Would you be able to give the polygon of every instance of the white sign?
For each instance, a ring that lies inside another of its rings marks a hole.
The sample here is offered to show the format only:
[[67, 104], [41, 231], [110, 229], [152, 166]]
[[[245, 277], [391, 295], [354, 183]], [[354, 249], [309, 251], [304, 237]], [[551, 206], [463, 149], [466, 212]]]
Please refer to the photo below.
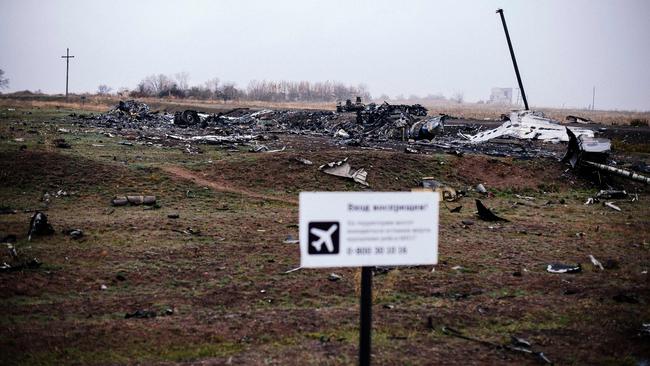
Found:
[[299, 230], [301, 257], [301, 267], [350, 267], [387, 265], [408, 265], [437, 264], [439, 208], [439, 194], [434, 192], [304, 192], [300, 194], [299, 219]]

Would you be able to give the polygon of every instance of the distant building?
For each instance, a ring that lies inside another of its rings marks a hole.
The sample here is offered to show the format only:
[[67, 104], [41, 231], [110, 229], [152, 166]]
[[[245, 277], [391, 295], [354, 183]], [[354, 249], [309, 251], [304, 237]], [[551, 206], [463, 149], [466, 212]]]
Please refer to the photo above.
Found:
[[488, 103], [495, 104], [512, 104], [513, 88], [501, 88], [495, 87], [491, 89], [491, 94]]

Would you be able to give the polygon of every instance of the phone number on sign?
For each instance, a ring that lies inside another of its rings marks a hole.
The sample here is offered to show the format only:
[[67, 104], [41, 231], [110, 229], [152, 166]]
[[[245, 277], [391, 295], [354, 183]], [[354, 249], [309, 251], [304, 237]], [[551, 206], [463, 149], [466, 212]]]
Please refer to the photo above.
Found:
[[395, 254], [399, 255], [403, 255], [407, 254], [407, 247], [403, 246], [391, 246], [387, 247], [365, 247], [347, 248], [347, 254], [350, 255], [395, 255]]

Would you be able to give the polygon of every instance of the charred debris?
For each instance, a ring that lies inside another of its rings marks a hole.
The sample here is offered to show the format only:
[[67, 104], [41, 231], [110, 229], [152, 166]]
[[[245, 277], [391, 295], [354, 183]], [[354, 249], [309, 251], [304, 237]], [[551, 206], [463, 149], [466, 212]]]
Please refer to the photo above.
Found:
[[83, 124], [113, 129], [112, 134], [124, 135], [128, 131], [137, 133], [139, 142], [156, 144], [164, 140], [217, 144], [250, 143], [254, 140], [270, 140], [274, 134], [283, 133], [289, 134], [330, 136], [337, 144], [374, 147], [382, 143], [396, 143], [405, 142], [436, 150], [454, 150], [484, 153], [496, 156], [515, 156], [524, 157], [555, 156], [532, 144], [514, 144], [507, 146], [500, 142], [493, 144], [485, 138], [485, 144], [479, 144], [470, 137], [481, 132], [485, 126], [474, 121], [465, 121], [461, 123], [448, 123], [459, 119], [443, 114], [430, 117], [426, 108], [418, 104], [411, 105], [383, 103], [379, 105], [374, 103], [364, 104], [357, 98], [355, 104], [348, 100], [344, 105], [337, 105], [337, 111], [309, 110], [282, 110], [237, 108], [217, 113], [207, 113], [195, 110], [178, 111], [174, 113], [153, 110], [146, 104], [132, 100], [124, 101], [105, 113], [97, 115], [70, 115], [83, 120]]
[[190, 128], [213, 131], [222, 136], [242, 134], [283, 132], [294, 133], [318, 133], [335, 135], [344, 138], [396, 139], [431, 140], [442, 131], [443, 122], [448, 116], [427, 117], [427, 109], [418, 104], [410, 105], [393, 105], [386, 102], [380, 105], [372, 103], [366, 105], [358, 98], [354, 105], [349, 99], [344, 106], [339, 104], [336, 111], [284, 110], [237, 108], [217, 113], [206, 113], [194, 110], [187, 110], [171, 113], [151, 110], [147, 104], [132, 100], [119, 102], [114, 108], [103, 114], [80, 117], [99, 126], [121, 129], [136, 129], [162, 127]]
[[[476, 153], [494, 156], [508, 156], [523, 159], [544, 158], [561, 159], [579, 172], [594, 176], [602, 183], [603, 176], [618, 175], [648, 184], [650, 179], [638, 172], [623, 169], [610, 157], [611, 141], [595, 136], [602, 130], [573, 122], [576, 118], [568, 118], [572, 123], [568, 124], [548, 118], [540, 112], [528, 110], [517, 110], [502, 116], [502, 122], [469, 120], [445, 115], [429, 116], [426, 108], [418, 104], [364, 104], [358, 96], [354, 102], [337, 103], [336, 111], [314, 110], [283, 110], [236, 108], [216, 113], [188, 110], [172, 112], [152, 110], [147, 104], [133, 100], [123, 101], [105, 113], [94, 115], [73, 115], [85, 126], [91, 125], [108, 129], [107, 137], [118, 135], [131, 141], [122, 141], [124, 145], [140, 144], [158, 146], [179, 146], [188, 153], [198, 153], [200, 144], [222, 145], [230, 149], [242, 147], [251, 152], [284, 152], [287, 146], [271, 146], [279, 134], [320, 136], [329, 138], [333, 144], [371, 148], [400, 150], [412, 153], [444, 152], [453, 154]], [[568, 143], [566, 148], [557, 143]]]

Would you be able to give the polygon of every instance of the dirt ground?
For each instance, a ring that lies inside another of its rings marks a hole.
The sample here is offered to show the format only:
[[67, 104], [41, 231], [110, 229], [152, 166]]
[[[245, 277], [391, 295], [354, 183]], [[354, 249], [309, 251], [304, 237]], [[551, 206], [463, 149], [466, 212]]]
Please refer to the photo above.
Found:
[[[65, 117], [72, 111], [18, 108], [0, 112], [0, 205], [6, 213], [0, 214], [0, 236], [17, 235], [16, 248], [22, 259], [39, 258], [41, 267], [0, 273], [0, 365], [116, 364], [283, 365], [344, 365], [357, 363], [360, 271], [356, 269], [302, 270], [284, 273], [299, 266], [298, 244], [285, 244], [286, 236], [298, 237], [298, 193], [302, 191], [407, 191], [419, 185], [422, 177], [433, 177], [467, 194], [440, 207], [439, 265], [397, 268], [374, 276], [372, 363], [379, 365], [484, 364], [544, 364], [539, 356], [509, 349], [512, 335], [524, 339], [555, 364], [645, 365], [650, 361], [650, 335], [641, 332], [642, 323], [650, 323], [650, 200], [646, 186], [619, 179], [606, 180], [616, 188], [623, 188], [639, 199], [613, 199], [620, 212], [600, 204], [584, 205], [602, 187], [549, 158], [523, 160], [470, 154], [457, 155], [423, 149], [421, 154], [406, 154], [401, 147], [366, 148], [336, 145], [328, 137], [280, 134], [273, 145], [286, 146], [285, 152], [251, 153], [244, 145], [237, 148], [202, 145], [200, 154], [188, 154], [182, 146], [155, 147], [144, 144], [124, 144], [124, 139], [94, 127], [84, 128]], [[616, 155], [631, 161], [649, 161], [647, 134], [635, 129], [612, 133]], [[352, 167], [365, 167], [371, 188], [318, 172], [318, 165], [348, 157]], [[159, 206], [152, 210], [141, 206], [111, 207], [112, 197], [127, 194], [156, 195]], [[29, 221], [35, 210], [45, 211], [56, 233], [27, 240]], [[476, 197], [508, 221], [504, 223], [483, 222], [474, 214]], [[556, 275], [545, 270], [549, 263], [582, 264], [582, 273]], [[157, 312], [155, 318], [124, 318], [138, 309]], [[0, 263], [12, 261], [5, 244], [1, 244]], [[64, 137], [72, 148], [56, 148], [52, 141]], [[485, 197], [471, 188], [482, 182], [490, 193]], [[83, 238], [73, 239], [65, 230], [83, 229]], [[603, 271], [591, 264], [591, 254], [607, 267]], [[468, 338], [454, 337], [443, 330], [453, 328]], [[337, 281], [328, 280], [330, 272], [343, 277]], [[314, 165], [306, 165], [296, 158], [310, 159]], [[446, 209], [463, 206], [458, 214]]]

